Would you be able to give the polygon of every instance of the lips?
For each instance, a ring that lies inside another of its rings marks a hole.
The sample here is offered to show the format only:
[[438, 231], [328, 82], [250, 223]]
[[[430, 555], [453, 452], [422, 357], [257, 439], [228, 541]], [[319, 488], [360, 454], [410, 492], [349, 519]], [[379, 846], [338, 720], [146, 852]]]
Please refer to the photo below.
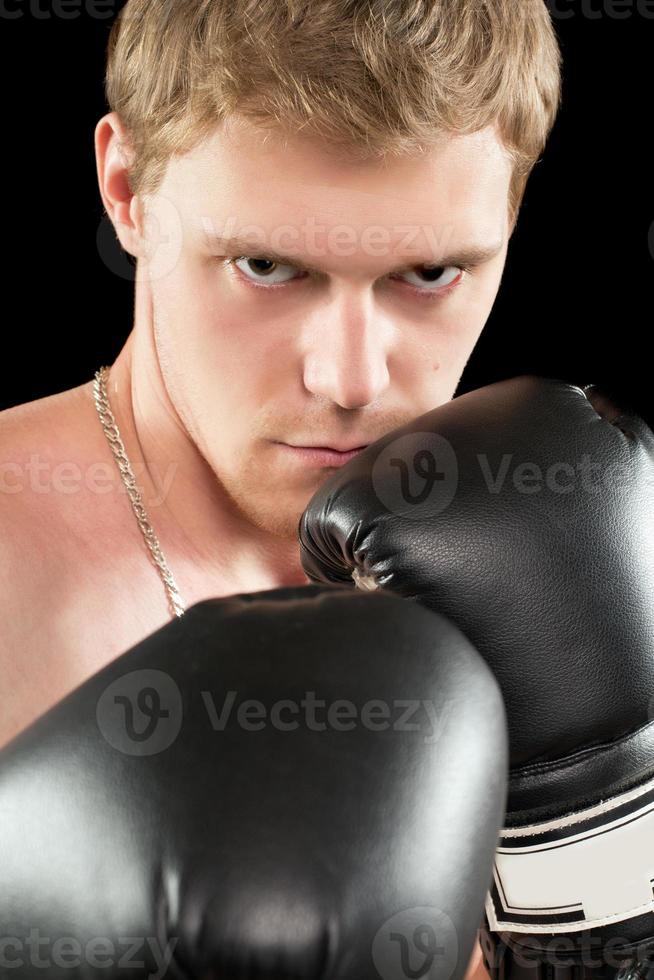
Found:
[[303, 445], [293, 446], [291, 448], [310, 449], [344, 453], [358, 451], [359, 451], [368, 447], [369, 443], [361, 443], [348, 446], [320, 445]]
[[356, 457], [358, 453], [364, 450], [368, 446], [359, 446], [352, 449], [337, 450], [330, 447], [320, 446], [298, 446], [279, 442], [280, 449], [297, 464], [315, 467], [339, 467]]

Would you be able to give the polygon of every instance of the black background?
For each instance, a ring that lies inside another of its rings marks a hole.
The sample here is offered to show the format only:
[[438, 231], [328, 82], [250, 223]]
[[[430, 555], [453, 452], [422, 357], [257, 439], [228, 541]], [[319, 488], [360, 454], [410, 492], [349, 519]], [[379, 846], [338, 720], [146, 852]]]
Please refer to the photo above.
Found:
[[[459, 392], [521, 373], [538, 373], [603, 386], [654, 422], [650, 348], [654, 233], [651, 183], [652, 59], [654, 52], [654, 0], [553, 0], [550, 4], [564, 59], [563, 106], [546, 151], [532, 175], [494, 310], [464, 375]], [[132, 327], [134, 286], [131, 267], [119, 252], [104, 216], [97, 184], [93, 139], [96, 122], [105, 112], [103, 77], [107, 37], [120, 3], [65, 0], [1, 0], [0, 27], [4, 152], [0, 157], [4, 228], [4, 332], [0, 365], [0, 410], [90, 381], [98, 366], [114, 361]]]

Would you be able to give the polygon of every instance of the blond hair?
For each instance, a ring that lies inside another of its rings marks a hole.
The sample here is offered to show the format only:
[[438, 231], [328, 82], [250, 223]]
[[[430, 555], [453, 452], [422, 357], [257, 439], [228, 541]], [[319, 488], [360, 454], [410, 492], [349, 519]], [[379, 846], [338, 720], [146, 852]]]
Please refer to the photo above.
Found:
[[494, 124], [514, 166], [509, 202], [511, 219], [517, 215], [529, 174], [542, 153], [558, 111], [561, 94], [561, 55], [545, 0], [128, 0], [113, 24], [108, 44], [105, 92], [109, 108], [118, 114], [128, 135], [131, 155], [128, 177], [134, 195], [156, 194], [171, 158], [194, 149], [225, 118], [235, 113], [276, 132], [314, 134], [358, 159], [424, 152], [448, 134], [468, 134]]

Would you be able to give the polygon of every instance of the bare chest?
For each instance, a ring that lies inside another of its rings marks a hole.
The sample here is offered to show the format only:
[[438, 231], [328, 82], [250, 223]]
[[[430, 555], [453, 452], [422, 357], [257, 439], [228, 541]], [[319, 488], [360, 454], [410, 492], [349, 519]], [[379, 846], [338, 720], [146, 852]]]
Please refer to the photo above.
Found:
[[103, 565], [85, 560], [84, 556], [69, 549], [62, 550], [56, 562], [44, 561], [28, 551], [21, 556], [22, 566], [13, 577], [13, 587], [5, 598], [8, 615], [2, 618], [0, 643], [0, 747], [91, 676], [171, 620], [162, 584], [141, 553], [137, 552], [136, 559], [108, 560]]

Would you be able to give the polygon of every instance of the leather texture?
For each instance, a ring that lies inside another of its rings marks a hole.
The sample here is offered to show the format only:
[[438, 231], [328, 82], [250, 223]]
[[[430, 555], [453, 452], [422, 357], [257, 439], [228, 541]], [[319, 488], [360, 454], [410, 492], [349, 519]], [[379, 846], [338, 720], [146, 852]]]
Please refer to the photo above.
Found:
[[[522, 376], [467, 393], [390, 433], [332, 475], [312, 499], [299, 524], [303, 567], [312, 581], [348, 583], [388, 591], [447, 615], [466, 634], [494, 670], [506, 701], [510, 738], [510, 778], [506, 828], [512, 831], [540, 823], [540, 832], [568, 834], [572, 816], [596, 805], [604, 808], [604, 830], [623, 793], [640, 793], [638, 819], [647, 820], [648, 781], [654, 777], [654, 434], [642, 419], [594, 386], [580, 387], [557, 379]], [[573, 947], [584, 931], [584, 923], [622, 915], [622, 920], [593, 934], [600, 945], [616, 938], [625, 945], [654, 936], [654, 844], [643, 847], [633, 900], [617, 896], [627, 888], [636, 837], [628, 847], [613, 834], [609, 874], [615, 897], [592, 919], [578, 894], [576, 908], [556, 909], [551, 895], [542, 909], [505, 898], [516, 918], [541, 923], [575, 916]], [[585, 900], [593, 905], [593, 865], [588, 852], [584, 858]], [[512, 880], [522, 896], [539, 884], [523, 871]], [[648, 897], [652, 912], [627, 919], [626, 909], [641, 907]], [[544, 937], [506, 934], [515, 942], [542, 944]], [[577, 841], [574, 859], [566, 867], [572, 882], [579, 872]], [[507, 848], [516, 847], [515, 837], [507, 834]]]
[[506, 800], [508, 740], [503, 701], [492, 672], [460, 631], [444, 617], [389, 595], [366, 595], [329, 585], [280, 589], [201, 602], [101, 670], [10, 743], [0, 754], [0, 975], [1, 979], [136, 977], [356, 980], [398, 976], [402, 962], [426, 963], [435, 978], [463, 977], [472, 952]]

